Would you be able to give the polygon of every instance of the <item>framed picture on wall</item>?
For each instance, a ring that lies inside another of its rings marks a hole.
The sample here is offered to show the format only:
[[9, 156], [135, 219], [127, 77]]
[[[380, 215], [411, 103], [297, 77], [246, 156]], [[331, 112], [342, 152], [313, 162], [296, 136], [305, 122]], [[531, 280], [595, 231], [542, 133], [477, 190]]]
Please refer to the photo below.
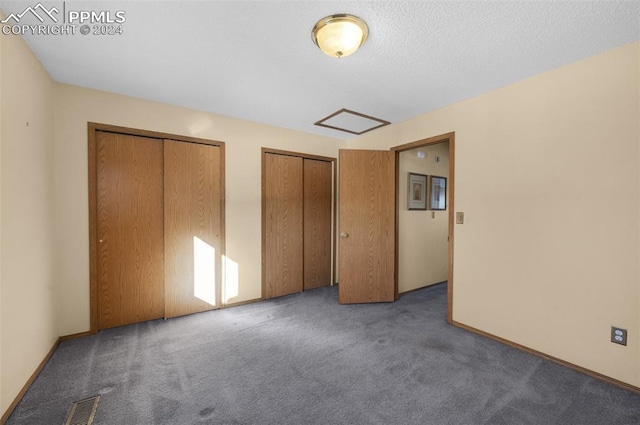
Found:
[[447, 206], [447, 178], [443, 177], [434, 176], [430, 176], [429, 191], [429, 209], [434, 210], [446, 210]]
[[413, 173], [409, 172], [408, 175], [408, 184], [407, 207], [408, 210], [427, 210], [427, 185], [428, 175]]

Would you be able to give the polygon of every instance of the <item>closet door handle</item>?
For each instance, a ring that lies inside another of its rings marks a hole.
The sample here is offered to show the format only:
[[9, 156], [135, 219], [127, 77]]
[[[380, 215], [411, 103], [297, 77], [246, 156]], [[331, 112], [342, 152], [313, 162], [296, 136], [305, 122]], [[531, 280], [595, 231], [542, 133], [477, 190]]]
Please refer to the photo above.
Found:
[[344, 238], [348, 238], [349, 236], [349, 234], [345, 232], [341, 232], [340, 235], [340, 237]]

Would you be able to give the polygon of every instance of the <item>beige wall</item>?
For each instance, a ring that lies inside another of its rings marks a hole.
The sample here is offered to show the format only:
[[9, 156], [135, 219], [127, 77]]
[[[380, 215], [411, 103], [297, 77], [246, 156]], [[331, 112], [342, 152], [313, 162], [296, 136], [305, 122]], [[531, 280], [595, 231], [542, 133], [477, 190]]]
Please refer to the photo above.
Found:
[[[250, 122], [73, 86], [57, 84], [55, 88], [55, 158], [56, 240], [58, 249], [56, 253], [56, 279], [59, 289], [58, 310], [60, 335], [76, 333], [89, 330], [88, 241], [87, 121], [224, 141], [226, 145], [226, 254], [237, 268], [239, 277], [237, 288], [229, 288], [227, 292], [230, 304], [261, 297], [261, 146], [333, 157], [337, 156], [339, 140]], [[226, 280], [233, 286], [233, 276]]]
[[[0, 374], [2, 371], [3, 336], [3, 330], [2, 294], [2, 235], [2, 137], [3, 133], [2, 118], [2, 78], [3, 49], [4, 37], [0, 37]], [[0, 376], [0, 415], [3, 415], [5, 411], [5, 403], [3, 400], [3, 388], [2, 379]], [[0, 11], [0, 20], [4, 19], [5, 15]]]
[[[348, 143], [350, 148], [383, 149], [452, 131], [456, 132], [455, 199], [456, 211], [465, 211], [465, 225], [456, 225], [454, 262], [454, 320], [640, 387], [640, 290], [639, 259], [640, 196], [639, 59], [640, 43], [636, 42], [503, 88], [356, 138]], [[629, 329], [629, 344], [626, 348], [609, 342], [611, 324]]]
[[[398, 233], [399, 241], [398, 264], [398, 289], [400, 293], [446, 281], [448, 277], [448, 211], [412, 210], [407, 210], [407, 181], [409, 172], [448, 177], [449, 157], [449, 143], [438, 144], [406, 151], [400, 153], [399, 172], [399, 220]], [[425, 158], [419, 158], [416, 154], [418, 150], [425, 153]], [[440, 162], [435, 161], [436, 156], [440, 158]]]
[[1, 208], [1, 305], [2, 323], [0, 332], [1, 348], [1, 377], [0, 412], [4, 412], [54, 344], [58, 336], [54, 303], [53, 254], [53, 206], [53, 82], [20, 37], [2, 35], [0, 85], [2, 92], [0, 112], [2, 119], [0, 157], [2, 203]]

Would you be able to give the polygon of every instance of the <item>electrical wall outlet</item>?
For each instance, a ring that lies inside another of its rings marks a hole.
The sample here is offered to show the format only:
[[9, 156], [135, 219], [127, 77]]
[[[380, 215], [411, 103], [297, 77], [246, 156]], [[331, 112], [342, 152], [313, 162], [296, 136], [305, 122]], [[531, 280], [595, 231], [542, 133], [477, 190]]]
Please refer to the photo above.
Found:
[[627, 330], [625, 329], [619, 328], [612, 326], [611, 329], [611, 342], [625, 346], [627, 345]]

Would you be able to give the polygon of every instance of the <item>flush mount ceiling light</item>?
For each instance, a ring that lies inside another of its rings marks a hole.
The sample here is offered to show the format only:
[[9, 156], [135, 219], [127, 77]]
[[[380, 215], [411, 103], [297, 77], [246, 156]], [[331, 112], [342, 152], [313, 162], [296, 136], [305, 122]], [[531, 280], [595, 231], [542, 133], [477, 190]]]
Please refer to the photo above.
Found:
[[348, 56], [354, 53], [366, 40], [368, 33], [368, 28], [366, 23], [356, 16], [345, 14], [336, 14], [324, 18], [317, 22], [312, 31], [312, 38], [314, 42], [320, 49], [323, 52], [329, 56], [339, 58]]

